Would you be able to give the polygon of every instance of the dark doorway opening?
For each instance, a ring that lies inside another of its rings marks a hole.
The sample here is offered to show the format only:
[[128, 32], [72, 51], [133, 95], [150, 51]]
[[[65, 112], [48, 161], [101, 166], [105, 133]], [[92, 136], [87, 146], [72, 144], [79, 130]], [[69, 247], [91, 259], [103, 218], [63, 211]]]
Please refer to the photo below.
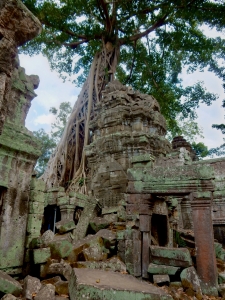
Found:
[[83, 208], [78, 206], [76, 206], [74, 213], [74, 219], [75, 225], [77, 225], [81, 216], [82, 212], [83, 212]]
[[42, 226], [41, 233], [43, 233], [48, 230], [52, 230], [53, 232], [54, 225], [54, 218], [56, 214], [56, 219], [55, 221], [58, 222], [61, 220], [61, 216], [60, 209], [57, 205], [48, 205], [44, 210], [44, 218]]
[[154, 214], [152, 215], [151, 226], [151, 234], [155, 242], [156, 243], [160, 246], [166, 246], [168, 242], [168, 222], [167, 217], [166, 215]]

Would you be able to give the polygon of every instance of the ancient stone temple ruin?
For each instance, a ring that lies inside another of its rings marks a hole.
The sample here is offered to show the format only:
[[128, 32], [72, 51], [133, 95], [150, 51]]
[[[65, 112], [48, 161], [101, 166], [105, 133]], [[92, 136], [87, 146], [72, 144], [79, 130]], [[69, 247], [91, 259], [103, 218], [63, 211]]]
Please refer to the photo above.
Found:
[[170, 143], [166, 138], [166, 123], [156, 99], [127, 87], [116, 81], [109, 82], [103, 93], [101, 101], [96, 103], [89, 127], [89, 144], [84, 148], [86, 159], [86, 178], [81, 177], [76, 186], [68, 187], [68, 183], [61, 186], [45, 180], [47, 176], [37, 179], [33, 172], [35, 164], [40, 153], [38, 142], [25, 127], [25, 119], [39, 83], [38, 76], [28, 76], [19, 64], [16, 48], [36, 36], [41, 30], [40, 23], [19, 0], [0, 0], [0, 130], [0, 296], [6, 295], [2, 299], [62, 299], [66, 297], [72, 299], [187, 299], [202, 299], [203, 295], [225, 296], [225, 241], [225, 158], [199, 161], [189, 143], [181, 137], [177, 137]]

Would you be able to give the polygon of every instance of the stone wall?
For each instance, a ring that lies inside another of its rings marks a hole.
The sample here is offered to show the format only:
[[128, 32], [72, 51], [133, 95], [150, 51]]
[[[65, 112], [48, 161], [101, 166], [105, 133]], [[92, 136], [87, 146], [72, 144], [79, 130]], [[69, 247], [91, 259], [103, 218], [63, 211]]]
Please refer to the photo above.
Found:
[[34, 91], [38, 86], [39, 82], [38, 76], [27, 76], [24, 69], [20, 67], [17, 52], [17, 47], [22, 45], [27, 41], [35, 37], [41, 31], [41, 26], [39, 22], [19, 0], [1, 0], [0, 3], [0, 102], [0, 203], [0, 269], [7, 270], [8, 273], [13, 274], [21, 273], [23, 264], [28, 211], [31, 175], [38, 157], [41, 154], [37, 139], [25, 128], [25, 119], [32, 100], [36, 95]]
[[24, 6], [20, 0], [1, 0], [0, 3], [0, 71], [0, 134], [4, 123], [9, 113], [10, 108], [14, 107], [13, 100], [11, 96], [12, 78], [15, 67], [18, 67], [17, 53], [18, 53], [17, 47], [23, 45], [25, 42], [30, 40], [40, 33], [41, 29], [41, 25], [37, 18], [34, 17], [28, 9]]

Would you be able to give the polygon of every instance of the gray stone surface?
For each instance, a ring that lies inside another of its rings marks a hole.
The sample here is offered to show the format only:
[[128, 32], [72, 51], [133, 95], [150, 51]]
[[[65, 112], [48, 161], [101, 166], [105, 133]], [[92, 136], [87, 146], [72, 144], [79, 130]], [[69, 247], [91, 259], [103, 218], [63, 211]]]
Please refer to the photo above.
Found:
[[5, 295], [0, 299], [3, 300], [15, 300], [19, 299], [17, 298], [11, 294], [7, 294]]
[[155, 246], [151, 246], [150, 248], [151, 254], [151, 259], [152, 263], [159, 264], [174, 266], [188, 267], [192, 265], [192, 261], [190, 253], [187, 248], [171, 248]]
[[126, 275], [112, 272], [108, 271], [92, 270], [88, 269], [73, 269], [72, 275], [69, 284], [69, 292], [71, 300], [83, 299], [106, 299], [104, 300], [113, 299], [136, 299], [140, 300], [144, 299], [155, 300], [172, 300], [172, 297], [160, 289], [151, 284], [146, 283], [138, 280], [130, 275]]
[[153, 274], [159, 274], [163, 275], [162, 274], [174, 275], [181, 269], [178, 267], [162, 265], [159, 265], [151, 263], [150, 264], [148, 268], [148, 273]]
[[199, 295], [201, 295], [202, 294], [200, 282], [199, 278], [196, 271], [194, 267], [190, 267], [185, 269], [181, 272], [180, 276], [182, 283], [183, 287], [187, 289], [191, 289]]
[[16, 296], [19, 296], [22, 291], [22, 287], [20, 283], [4, 272], [0, 271], [0, 292], [2, 292], [6, 294], [12, 294]]
[[44, 285], [34, 298], [34, 300], [55, 300], [55, 286], [51, 284], [46, 284], [48, 285]]
[[33, 298], [33, 296], [31, 295], [38, 293], [42, 286], [42, 285], [39, 279], [28, 275], [24, 280], [23, 291], [23, 297], [29, 300], [32, 300]]
[[168, 275], [164, 274], [165, 275], [153, 275], [153, 281], [154, 283], [162, 285], [167, 284], [170, 282], [170, 279]]

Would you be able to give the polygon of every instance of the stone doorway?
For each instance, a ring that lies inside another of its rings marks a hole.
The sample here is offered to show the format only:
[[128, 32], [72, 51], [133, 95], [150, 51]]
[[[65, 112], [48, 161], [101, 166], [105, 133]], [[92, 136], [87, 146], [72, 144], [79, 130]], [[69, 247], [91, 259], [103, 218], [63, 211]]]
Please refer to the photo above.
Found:
[[167, 245], [169, 241], [168, 236], [168, 219], [166, 215], [157, 214], [153, 214], [152, 216], [151, 223], [151, 235], [152, 243], [155, 245], [161, 246], [165, 246]]
[[45, 207], [44, 212], [43, 224], [42, 225], [41, 233], [43, 233], [48, 230], [52, 230], [53, 232], [54, 224], [54, 217], [56, 213], [56, 219], [55, 221], [56, 223], [60, 221], [61, 220], [61, 216], [60, 209], [57, 205], [49, 205]]

